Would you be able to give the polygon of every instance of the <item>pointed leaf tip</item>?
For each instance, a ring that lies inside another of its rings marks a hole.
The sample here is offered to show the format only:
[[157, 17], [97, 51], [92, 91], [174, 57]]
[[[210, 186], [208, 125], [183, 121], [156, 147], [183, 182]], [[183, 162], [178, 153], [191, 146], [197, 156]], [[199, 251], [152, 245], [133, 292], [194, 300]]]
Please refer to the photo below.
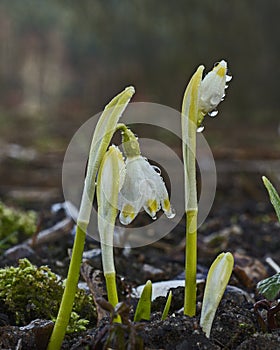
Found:
[[279, 221], [280, 223], [280, 198], [278, 193], [275, 188], [269, 180], [264, 176], [262, 176], [262, 179], [265, 186], [267, 190], [269, 195], [270, 201], [274, 208]]
[[131, 94], [131, 96], [135, 93], [135, 89], [134, 86], [129, 86], [125, 88], [125, 91]]
[[152, 281], [148, 280], [145, 285], [143, 289], [138, 303], [136, 309], [134, 317], [134, 322], [138, 322], [142, 320], [150, 320], [151, 308], [152, 288]]

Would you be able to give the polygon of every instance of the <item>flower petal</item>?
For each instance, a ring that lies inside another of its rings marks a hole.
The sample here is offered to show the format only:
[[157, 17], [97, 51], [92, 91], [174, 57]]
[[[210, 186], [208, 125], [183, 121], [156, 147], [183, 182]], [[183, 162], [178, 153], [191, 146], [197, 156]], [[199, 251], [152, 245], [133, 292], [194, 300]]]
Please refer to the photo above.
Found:
[[122, 207], [121, 212], [119, 218], [120, 218], [120, 222], [124, 225], [128, 225], [129, 224], [133, 221], [136, 216], [138, 212], [137, 213], [135, 209], [131, 204], [127, 203]]
[[160, 205], [158, 201], [155, 199], [149, 199], [145, 202], [144, 207], [145, 210], [153, 219], [156, 218], [156, 214], [159, 209], [160, 209]]

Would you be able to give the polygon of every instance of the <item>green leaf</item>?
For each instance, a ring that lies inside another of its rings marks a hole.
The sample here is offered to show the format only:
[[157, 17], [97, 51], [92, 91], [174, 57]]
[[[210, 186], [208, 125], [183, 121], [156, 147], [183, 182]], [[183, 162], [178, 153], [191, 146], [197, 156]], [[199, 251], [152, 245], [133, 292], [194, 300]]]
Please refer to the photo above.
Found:
[[169, 291], [169, 293], [167, 299], [162, 315], [161, 320], [165, 320], [166, 319], [171, 305], [172, 297], [172, 291]]
[[142, 292], [138, 303], [137, 306], [134, 317], [134, 322], [138, 322], [142, 320], [150, 320], [151, 308], [152, 285], [152, 282], [149, 280], [148, 280]]
[[279, 195], [274, 187], [270, 181], [264, 176], [263, 175], [262, 179], [265, 186], [269, 194], [270, 200], [274, 208], [278, 218], [279, 223], [280, 221], [280, 199]]
[[258, 292], [262, 294], [269, 300], [274, 300], [279, 292], [280, 292], [280, 272], [274, 275], [259, 282], [258, 281], [257, 288]]

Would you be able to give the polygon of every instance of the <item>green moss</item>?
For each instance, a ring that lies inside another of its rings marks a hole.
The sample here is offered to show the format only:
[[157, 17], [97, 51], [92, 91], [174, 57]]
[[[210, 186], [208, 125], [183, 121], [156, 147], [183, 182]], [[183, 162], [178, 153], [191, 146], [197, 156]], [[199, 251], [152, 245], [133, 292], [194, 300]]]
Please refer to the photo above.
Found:
[[[0, 269], [0, 304], [13, 322], [18, 325], [24, 325], [37, 318], [55, 320], [64, 289], [62, 281], [46, 266], [37, 267], [33, 265], [26, 259], [20, 259], [18, 267], [9, 267]], [[87, 295], [85, 290], [77, 289], [74, 307], [68, 329], [68, 333], [78, 331], [85, 330], [87, 325], [92, 325], [95, 321], [95, 311], [91, 295]]]
[[26, 211], [26, 212], [14, 209], [7, 206], [0, 201], [0, 249], [4, 249], [14, 244], [16, 244], [21, 240], [30, 236], [35, 233], [36, 229], [37, 216], [34, 211]]

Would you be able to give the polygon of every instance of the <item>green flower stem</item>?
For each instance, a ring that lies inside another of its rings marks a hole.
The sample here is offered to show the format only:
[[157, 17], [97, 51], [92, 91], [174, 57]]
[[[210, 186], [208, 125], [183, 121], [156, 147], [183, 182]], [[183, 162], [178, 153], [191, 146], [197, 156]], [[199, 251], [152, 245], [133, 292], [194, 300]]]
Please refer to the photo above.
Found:
[[136, 136], [134, 134], [125, 124], [119, 123], [117, 126], [116, 130], [120, 130], [122, 133], [122, 143], [123, 151], [126, 157], [133, 157], [141, 155], [139, 143]]
[[72, 252], [72, 256], [70, 264], [68, 273], [68, 277], [66, 281], [65, 289], [56, 322], [54, 330], [48, 346], [48, 350], [53, 350], [60, 349], [63, 340], [65, 335], [66, 330], [70, 317], [74, 301], [78, 283], [80, 271], [80, 267], [84, 246], [85, 237], [86, 235], [84, 231], [77, 225], [76, 235], [74, 244]]
[[112, 273], [105, 273], [105, 277], [107, 290], [108, 300], [109, 301], [111, 305], [115, 307], [118, 303], [118, 299], [116, 283], [116, 273], [114, 272], [110, 272]]
[[[107, 295], [109, 303], [114, 307], [118, 304], [118, 299], [116, 281], [116, 275], [115, 271], [113, 249], [114, 243], [113, 239], [114, 233], [115, 223], [118, 211], [118, 197], [121, 184], [121, 174], [124, 170], [124, 163], [122, 154], [117, 147], [111, 146], [103, 158], [100, 167], [97, 179], [97, 192], [98, 214], [98, 226], [101, 244], [102, 260], [103, 269], [106, 282]], [[121, 316], [116, 316], [113, 321], [121, 323]]]
[[197, 198], [196, 173], [196, 135], [197, 129], [201, 124], [206, 114], [212, 111], [222, 101], [227, 81], [230, 78], [226, 75], [227, 71], [227, 65], [222, 59], [202, 81], [203, 66], [199, 66], [189, 83], [184, 94], [182, 106], [182, 130], [183, 150], [184, 172], [185, 198], [186, 222], [186, 271], [185, 290], [184, 313], [189, 316], [194, 316], [196, 308], [196, 276], [197, 254], [197, 215], [198, 211]]
[[191, 210], [186, 213], [187, 217], [186, 238], [186, 244], [185, 275], [185, 280], [186, 282], [185, 286], [184, 307], [184, 314], [191, 316], [194, 316], [196, 312], [196, 279], [197, 257], [197, 216], [198, 210]]
[[80, 268], [84, 246], [87, 228], [89, 223], [93, 200], [95, 192], [95, 183], [96, 175], [102, 159], [108, 147], [117, 125], [118, 121], [135, 91], [133, 87], [128, 87], [115, 97], [112, 100], [105, 108], [97, 124], [94, 132], [89, 154], [89, 158], [86, 177], [80, 207], [78, 218], [74, 245], [69, 269], [65, 288], [57, 318], [48, 346], [47, 350], [59, 350], [65, 335], [72, 309], [80, 272]]
[[183, 149], [184, 173], [185, 195], [186, 223], [186, 250], [185, 273], [185, 287], [184, 310], [184, 314], [191, 316], [195, 316], [196, 306], [196, 280], [197, 258], [197, 215], [198, 211], [197, 200], [196, 173], [196, 134], [199, 117], [198, 104], [198, 89], [202, 78], [202, 74], [204, 67], [200, 66], [189, 82], [184, 95], [182, 107], [182, 127]]
[[[116, 282], [116, 273], [114, 272], [110, 272], [112, 273], [104, 273], [106, 284], [107, 294], [109, 303], [113, 306], [115, 307], [118, 303], [118, 298]], [[121, 318], [119, 315], [114, 318], [114, 322], [119, 323], [121, 323]], [[113, 247], [108, 247], [111, 248]]]
[[[197, 216], [198, 212], [197, 203], [197, 194], [196, 171], [196, 134], [197, 126], [190, 118], [188, 128], [189, 132], [188, 143], [188, 148], [186, 156], [187, 179], [188, 195], [186, 199], [186, 236], [185, 281], [184, 311], [185, 315], [194, 316], [196, 312], [196, 280], [197, 258]], [[193, 116], [193, 113], [189, 114]]]
[[[102, 262], [104, 273], [106, 283], [107, 295], [109, 303], [114, 307], [118, 304], [118, 298], [116, 282], [116, 276], [114, 263], [113, 250], [113, 243], [109, 244], [103, 243], [101, 243], [102, 258]], [[113, 235], [113, 232], [110, 233]]]

